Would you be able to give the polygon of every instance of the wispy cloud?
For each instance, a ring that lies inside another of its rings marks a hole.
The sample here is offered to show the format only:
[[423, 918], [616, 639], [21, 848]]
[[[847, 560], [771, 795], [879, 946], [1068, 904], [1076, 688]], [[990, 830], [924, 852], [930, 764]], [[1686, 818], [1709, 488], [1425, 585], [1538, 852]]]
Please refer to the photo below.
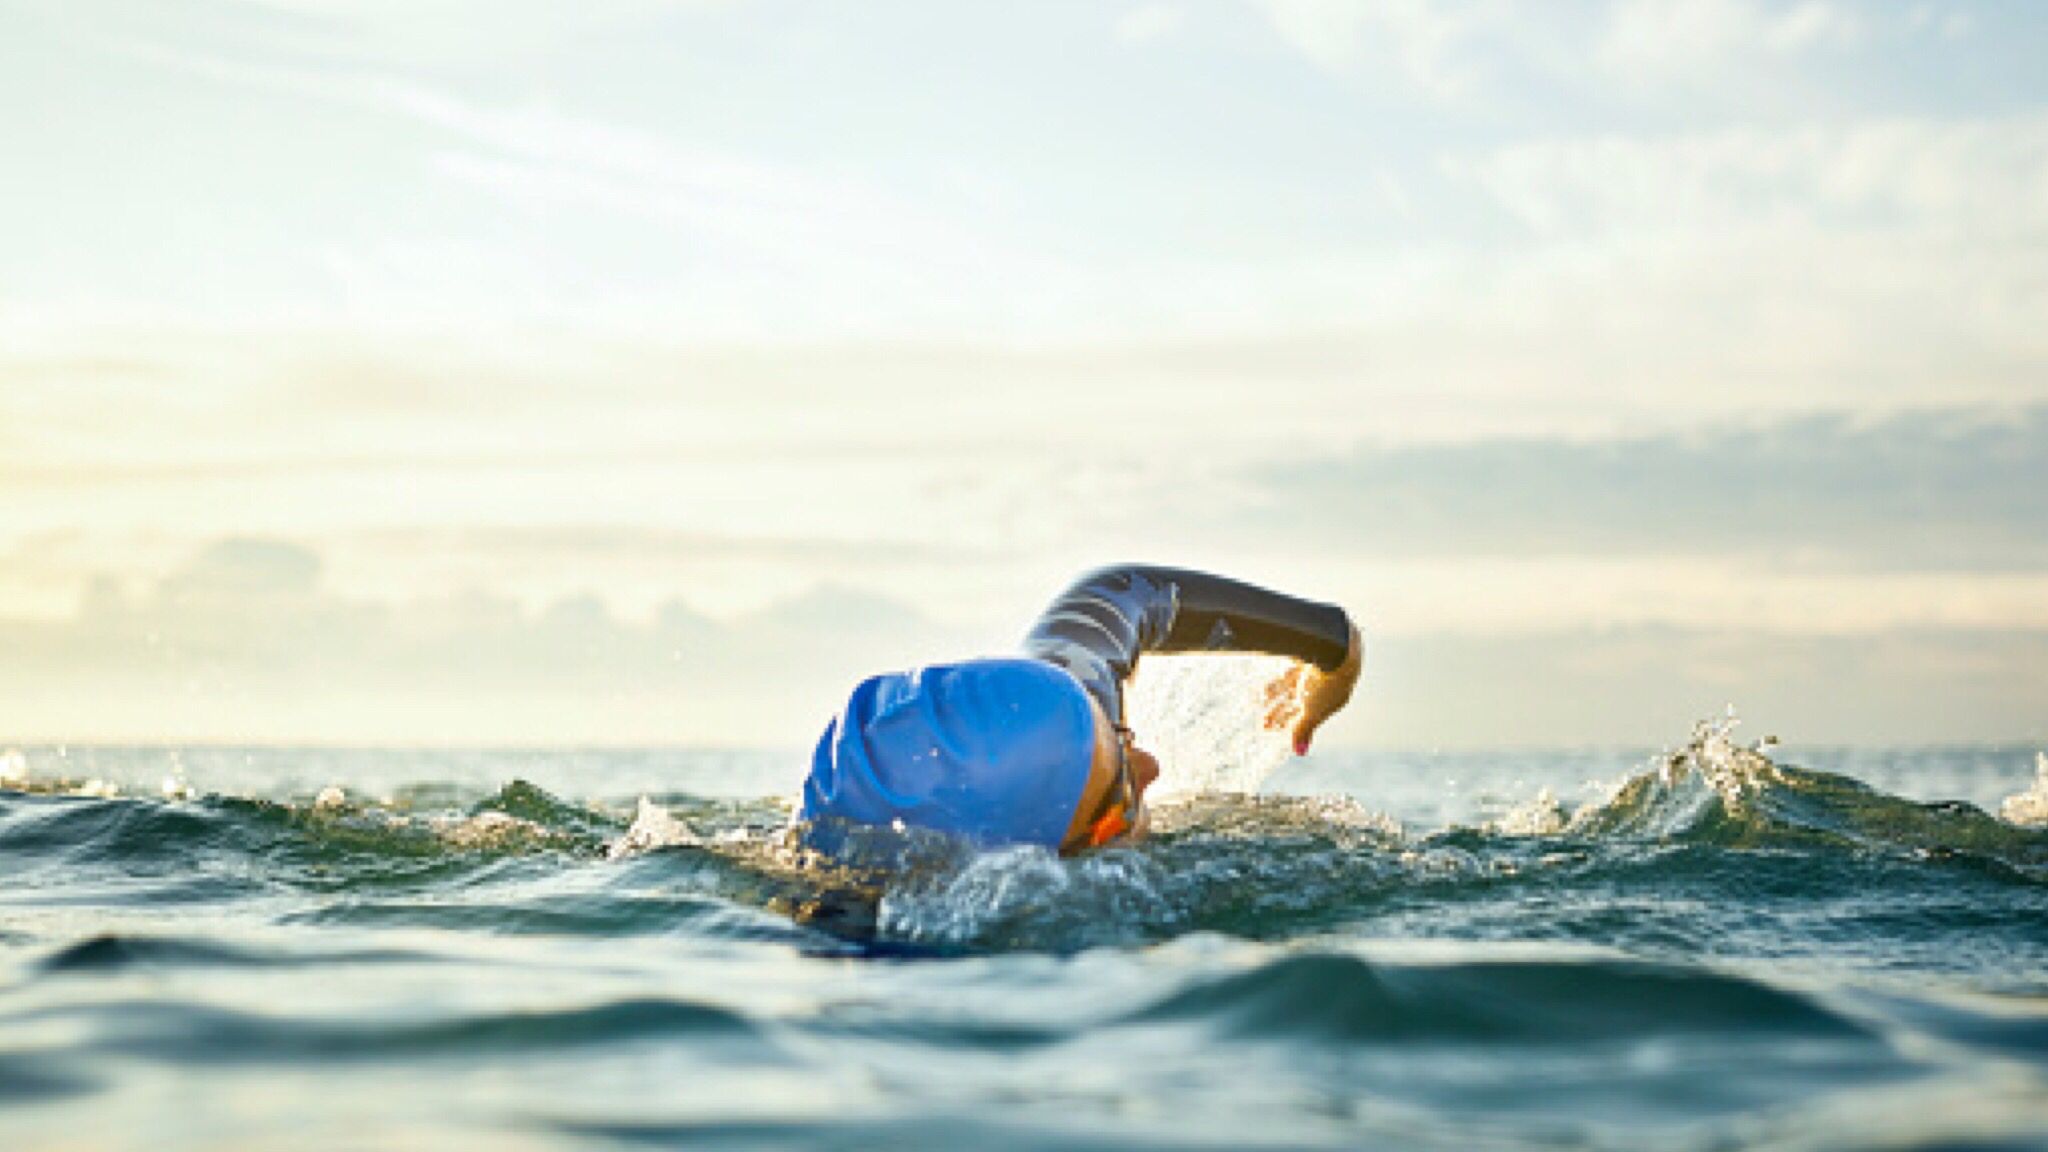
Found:
[[1724, 237], [1730, 232], [1789, 226], [1845, 232], [1935, 230], [1944, 238], [2034, 236], [2048, 230], [2048, 117], [2036, 113], [2008, 118], [1952, 121], [1893, 119], [1794, 128], [1735, 129], [1654, 137], [1622, 136], [1541, 139], [1510, 145], [1457, 167], [1477, 179], [1497, 202], [1537, 233], [1579, 239], [1588, 234], [1642, 233]]
[[1386, 59], [1424, 93], [1454, 97], [1465, 92], [1478, 76], [1473, 50], [1483, 39], [1511, 28], [1516, 8], [1509, 0], [1394, 0], [1365, 4], [1336, 0], [1257, 0], [1281, 38], [1310, 61], [1328, 70], [1344, 72]]
[[1639, 628], [1561, 631], [1505, 637], [1437, 635], [1394, 638], [1369, 650], [1366, 690], [1357, 697], [1353, 722], [1375, 742], [1407, 745], [1581, 743], [1594, 731], [1604, 742], [1672, 747], [1693, 722], [1734, 704], [1753, 735], [1773, 734], [1792, 742], [1868, 744], [2048, 739], [2038, 703], [2048, 696], [2048, 630], [1903, 629], [1879, 634], [1792, 637], [1743, 629]]
[[319, 249], [322, 263], [364, 320], [430, 319], [459, 324], [462, 304], [589, 327], [677, 332], [679, 323], [705, 336], [760, 335], [799, 318], [806, 331], [872, 332], [908, 316], [954, 315], [971, 296], [959, 289], [989, 277], [1036, 281], [1072, 278], [1056, 260], [969, 223], [930, 194], [909, 197], [841, 172], [722, 150], [540, 100], [493, 102], [466, 96], [386, 62], [237, 55], [142, 41], [124, 49], [131, 59], [227, 85], [383, 115], [419, 135], [420, 171], [478, 192], [529, 217], [529, 226], [570, 228], [601, 248], [659, 245], [674, 256], [663, 276], [606, 290], [564, 291], [565, 270], [553, 261], [453, 237], [405, 233], [327, 242]]
[[1167, 38], [1179, 31], [1185, 21], [1185, 12], [1174, 4], [1155, 2], [1134, 7], [1119, 17], [1113, 27], [1114, 34], [1120, 41], [1130, 44], [1146, 44]]
[[1766, 4], [1756, 0], [1622, 0], [1614, 6], [1597, 49], [1599, 61], [1616, 72], [1643, 81], [1689, 80], [1697, 78], [1740, 58], [1794, 53], [1854, 45], [1865, 33], [1862, 17], [1847, 7], [1824, 0], [1801, 0], [1787, 4]]
[[230, 0], [244, 23], [250, 10], [262, 10], [269, 19], [265, 43], [273, 49], [295, 45], [331, 59], [397, 60], [415, 66], [475, 67], [479, 63], [525, 62], [558, 50], [565, 41], [588, 45], [699, 32], [701, 19], [735, 7], [742, 0], [617, 0], [565, 9], [542, 0], [440, 0], [424, 5], [406, 0]]
[[914, 664], [949, 652], [966, 656], [963, 639], [894, 601], [830, 584], [727, 623], [715, 622], [677, 600], [638, 623], [623, 621], [599, 597], [568, 597], [535, 611], [482, 592], [419, 600], [373, 601], [328, 592], [317, 552], [280, 541], [246, 538], [217, 542], [165, 579], [132, 593], [99, 581], [68, 620], [0, 622], [0, 739], [97, 738], [485, 742], [798, 742], [830, 713], [846, 685], [877, 666]]
[[1315, 528], [1375, 555], [1618, 556], [1670, 555], [1739, 556], [1777, 564], [1931, 571], [2015, 570], [2048, 573], [2048, 407], [2015, 413], [1927, 411], [1868, 421], [1835, 415], [1615, 440], [1511, 440], [1431, 447], [1361, 449], [1348, 455], [1272, 466], [1258, 475], [1266, 501], [1246, 521], [1278, 535]]
[[1335, 0], [1248, 0], [1284, 42], [1317, 68], [1356, 78], [1382, 74], [1397, 78], [1413, 93], [1444, 106], [1522, 107], [1533, 96], [1550, 99], [1592, 96], [1625, 106], [1661, 94], [1711, 95], [1720, 108], [1754, 107], [1753, 102], [1801, 90], [1797, 80], [1817, 63], [1836, 64], [1859, 53], [1898, 49], [1919, 40], [1957, 41], [1971, 34], [1977, 24], [1971, 9], [1961, 5], [1861, 3], [1856, 0], [1477, 0], [1395, 0], [1389, 3], [1356, 4]]
[[1941, 4], [1924, 3], [1913, 6], [1908, 18], [1910, 26], [1916, 30], [1930, 31], [1945, 40], [1956, 41], [1969, 36], [1975, 31], [1976, 21], [1968, 8], [1957, 3]]
[[[329, 591], [319, 554], [282, 541], [245, 538], [215, 543], [166, 578], [135, 591], [97, 582], [73, 616], [37, 622], [0, 619], [0, 742], [81, 739], [486, 743], [511, 744], [712, 742], [790, 747], [807, 741], [858, 678], [874, 671], [999, 650], [1004, 645], [935, 624], [898, 598], [831, 584], [721, 623], [676, 600], [633, 622], [596, 596], [563, 597], [536, 609], [484, 593], [376, 600]], [[1836, 636], [1638, 626], [1534, 630], [1503, 635], [1371, 633], [1367, 689], [1331, 733], [1337, 741], [1440, 745], [1675, 741], [1693, 720], [1734, 701], [1754, 724], [1796, 740], [1861, 742], [2041, 737], [2038, 703], [2048, 683], [2048, 630], [1925, 627]]]

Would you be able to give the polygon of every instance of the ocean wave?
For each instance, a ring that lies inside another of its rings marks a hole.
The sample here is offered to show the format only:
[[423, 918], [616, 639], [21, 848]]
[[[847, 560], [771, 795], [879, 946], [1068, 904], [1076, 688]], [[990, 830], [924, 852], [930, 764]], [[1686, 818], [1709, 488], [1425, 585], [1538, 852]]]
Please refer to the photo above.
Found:
[[[456, 806], [457, 792], [425, 785], [383, 802], [352, 797], [332, 787], [306, 800], [104, 796], [70, 781], [20, 781], [0, 798], [0, 856], [46, 893], [115, 875], [137, 900], [224, 900], [262, 890], [306, 891], [328, 901], [285, 914], [291, 923], [425, 926], [509, 934], [642, 935], [677, 929], [758, 937], [765, 913], [861, 946], [905, 945], [944, 952], [1071, 951], [1213, 931], [1267, 940], [1359, 927], [1402, 935], [1495, 933], [1489, 917], [1529, 936], [1617, 943], [1656, 954], [1741, 942], [1740, 914], [1795, 918], [1778, 894], [1832, 902], [1835, 920], [1806, 927], [1814, 941], [1901, 928], [1925, 937], [1967, 926], [1979, 934], [1955, 946], [1984, 955], [2025, 951], [2014, 935], [2048, 889], [2048, 830], [2003, 821], [1967, 804], [1909, 802], [1848, 778], [1777, 763], [1761, 748], [1737, 744], [1727, 721], [1701, 725], [1688, 744], [1570, 814], [1545, 792], [1496, 821], [1432, 831], [1411, 830], [1349, 798], [1206, 794], [1159, 806], [1151, 841], [1069, 860], [1028, 848], [980, 854], [929, 854], [896, 871], [835, 869], [795, 848], [781, 802], [642, 797], [634, 814], [562, 798], [522, 780]], [[1858, 888], [1880, 883], [1912, 896], [1904, 912], [1857, 903]], [[2016, 885], [2032, 893], [2018, 901], [1988, 896]]]
[[102, 932], [68, 944], [42, 957], [34, 966], [41, 975], [106, 974], [135, 970], [192, 969], [258, 969], [314, 967], [337, 963], [417, 962], [429, 958], [427, 953], [391, 948], [355, 948], [282, 951], [205, 940]]
[[43, 1008], [1, 1017], [14, 1026], [52, 1032], [76, 1024], [87, 1038], [80, 1048], [177, 1063], [269, 1064], [273, 1062], [382, 1060], [399, 1057], [501, 1056], [522, 1051], [556, 1051], [662, 1038], [720, 1041], [728, 1058], [769, 1058], [773, 1049], [758, 1026], [740, 1012], [695, 1000], [640, 997], [609, 1000], [586, 1006], [525, 1011], [460, 1012], [390, 1020], [332, 1019], [302, 1013], [287, 1015], [246, 1011], [198, 1001], [108, 1000]]
[[1355, 955], [1310, 952], [1275, 959], [1248, 971], [1203, 980], [1130, 1016], [1129, 1023], [1191, 1022], [1232, 1039], [1335, 1043], [1425, 1043], [1446, 1041], [1548, 1045], [1714, 1033], [1773, 1039], [1875, 1040], [1870, 1030], [1806, 996], [1712, 969], [1608, 958], [1409, 965], [1375, 964]]
[[[316, 757], [265, 796], [155, 787], [160, 754], [54, 756], [84, 779], [9, 778], [0, 815], [0, 1103], [10, 1147], [267, 1145], [310, 1125], [374, 1146], [581, 1142], [1048, 1147], [1806, 1148], [2039, 1146], [2048, 1129], [2047, 832], [1967, 805], [1919, 802], [1775, 758], [1715, 726], [1573, 810], [1497, 765], [1457, 824], [1405, 825], [1351, 798], [1199, 794], [1160, 807], [1152, 840], [1067, 860], [1034, 850], [907, 853], [891, 867], [834, 867], [796, 848], [786, 801], [618, 791], [605, 800], [513, 779], [481, 755], [468, 782], [432, 756], [349, 775]], [[1934, 790], [1968, 773], [1935, 773], [1908, 784]], [[445, 776], [388, 783], [425, 763]], [[2003, 750], [1992, 796], [2012, 787]], [[242, 777], [268, 781], [283, 755]], [[1562, 790], [1576, 760], [1542, 781]], [[234, 1109], [166, 1106], [233, 1099]]]

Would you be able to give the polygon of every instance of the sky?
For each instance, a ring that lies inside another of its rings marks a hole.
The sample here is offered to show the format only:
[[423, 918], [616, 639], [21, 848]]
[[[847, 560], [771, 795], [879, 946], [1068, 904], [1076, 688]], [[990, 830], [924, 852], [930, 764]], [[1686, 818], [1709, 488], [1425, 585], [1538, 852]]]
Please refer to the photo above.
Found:
[[1368, 636], [1365, 688], [1325, 737], [1333, 745], [1671, 744], [1726, 706], [1789, 742], [2048, 741], [2048, 80], [2048, 9], [2026, 2], [1788, 0], [1244, 0], [999, 4], [632, 0], [571, 6], [518, 0], [0, 0], [0, 716], [0, 741], [803, 745], [864, 673], [1007, 649], [1069, 577], [1117, 560], [1198, 565], [1347, 606]]

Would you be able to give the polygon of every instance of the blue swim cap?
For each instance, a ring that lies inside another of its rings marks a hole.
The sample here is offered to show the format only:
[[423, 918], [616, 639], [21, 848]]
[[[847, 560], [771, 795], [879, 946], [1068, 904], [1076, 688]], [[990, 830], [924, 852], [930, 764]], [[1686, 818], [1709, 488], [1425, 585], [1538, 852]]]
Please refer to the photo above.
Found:
[[[1066, 670], [1032, 659], [980, 659], [870, 677], [855, 689], [841, 714], [828, 725], [815, 751], [799, 814], [816, 830], [839, 822], [885, 827], [899, 820], [906, 826], [947, 833], [983, 846], [1029, 843], [1058, 850], [1090, 774], [1095, 736], [1093, 714], [1086, 692]], [[836, 836], [814, 835], [814, 845], [828, 852]]]

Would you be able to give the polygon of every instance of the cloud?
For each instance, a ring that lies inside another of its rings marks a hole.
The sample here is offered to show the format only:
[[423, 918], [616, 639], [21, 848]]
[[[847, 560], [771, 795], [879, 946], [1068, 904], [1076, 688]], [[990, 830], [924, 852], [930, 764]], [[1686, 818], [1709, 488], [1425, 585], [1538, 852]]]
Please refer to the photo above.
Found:
[[1932, 232], [1951, 241], [1973, 237], [2037, 237], [2048, 230], [2048, 117], [2035, 113], [2003, 118], [1949, 121], [1910, 118], [1774, 129], [1733, 129], [1657, 137], [1613, 136], [1539, 139], [1508, 145], [1452, 168], [1474, 180], [1505, 210], [1540, 236], [1572, 240], [1617, 233], [1712, 237], [1776, 227], [1891, 233]]
[[1262, 502], [1243, 513], [1245, 522], [1273, 535], [1306, 534], [1384, 557], [1427, 555], [1738, 556], [1780, 564], [1918, 571], [2048, 571], [2048, 405], [2016, 412], [1924, 411], [1865, 421], [1838, 414], [1606, 440], [1516, 439], [1436, 446], [1362, 448], [1346, 454], [1267, 466], [1254, 474]]
[[794, 610], [820, 581], [900, 590], [942, 619], [976, 618], [975, 605], [959, 602], [959, 581], [933, 581], [932, 573], [988, 572], [1015, 565], [1017, 553], [978, 548], [959, 542], [704, 532], [647, 525], [589, 523], [417, 525], [318, 534], [319, 548], [246, 535], [206, 544], [207, 533], [190, 524], [141, 532], [47, 531], [0, 541], [0, 613], [53, 621], [68, 615], [89, 583], [143, 590], [166, 604], [276, 599], [314, 587], [358, 601], [454, 599], [481, 591], [529, 609], [592, 592], [601, 593], [608, 609], [636, 620], [657, 616], [680, 589], [687, 589], [693, 606], [728, 619], [781, 602]]
[[1662, 748], [1679, 744], [1692, 723], [1736, 705], [1749, 733], [1809, 744], [1896, 744], [2048, 739], [2040, 701], [2048, 698], [2048, 630], [1905, 629], [1875, 635], [1790, 637], [1741, 631], [1639, 627], [1626, 629], [1568, 630], [1517, 636], [1424, 635], [1369, 642], [1365, 685], [1331, 731], [1338, 738], [1405, 746], [1630, 744]]
[[[511, 212], [477, 228], [407, 229], [371, 235], [345, 229], [306, 246], [356, 324], [460, 328], [465, 319], [539, 316], [588, 328], [652, 330], [672, 338], [686, 321], [697, 334], [768, 336], [799, 327], [837, 332], [884, 330], [908, 312], [951, 316], [982, 282], [1073, 277], [1051, 255], [972, 222], [926, 180], [889, 186], [841, 168], [677, 139], [620, 117], [577, 111], [548, 98], [481, 100], [378, 55], [238, 51], [232, 38], [218, 51], [144, 40], [125, 47], [125, 59], [209, 82], [380, 117], [399, 129], [386, 148], [410, 162], [385, 177], [408, 184], [421, 204], [468, 200], [468, 214]], [[537, 231], [576, 239], [572, 254], [528, 238]]]
[[651, 211], [762, 211], [768, 223], [789, 223], [842, 205], [855, 189], [822, 182], [817, 177], [700, 146], [684, 146], [663, 136], [609, 120], [567, 112], [546, 101], [496, 105], [456, 97], [420, 81], [383, 69], [356, 70], [249, 61], [156, 49], [143, 57], [227, 83], [352, 104], [387, 112], [462, 141], [487, 156], [541, 165], [546, 170], [583, 175], [613, 203], [642, 203]]
[[286, 541], [240, 537], [207, 546], [179, 571], [132, 593], [111, 579], [95, 580], [72, 617], [50, 620], [0, 620], [0, 738], [466, 743], [697, 742], [787, 745], [804, 743], [851, 683], [874, 670], [975, 654], [962, 635], [889, 598], [829, 584], [730, 621], [716, 621], [673, 599], [639, 622], [621, 619], [603, 599], [588, 595], [562, 597], [536, 611], [483, 591], [416, 600], [379, 601], [333, 594], [320, 584], [321, 557]]
[[1178, 32], [1185, 21], [1185, 14], [1179, 7], [1165, 3], [1148, 3], [1130, 10], [1116, 20], [1113, 31], [1119, 41], [1129, 44], [1144, 44], [1164, 39]]
[[[564, 597], [536, 611], [482, 592], [400, 602], [343, 597], [323, 588], [317, 554], [277, 540], [239, 539], [210, 545], [181, 572], [132, 594], [101, 580], [68, 619], [0, 622], [0, 746], [9, 741], [192, 741], [531, 745], [708, 743], [803, 748], [854, 682], [873, 671], [988, 652], [895, 598], [831, 583], [725, 623], [673, 600], [642, 622], [625, 621], [597, 596]], [[1811, 743], [2044, 738], [2039, 703], [2048, 692], [2048, 629], [1911, 628], [1841, 636], [1669, 627], [1555, 628], [1505, 635], [1381, 632], [1369, 610], [1366, 688], [1330, 732], [1333, 741], [1406, 745], [1676, 743], [1694, 720], [1736, 702], [1756, 729]]]
[[201, 550], [181, 571], [158, 586], [157, 597], [172, 603], [210, 602], [233, 607], [253, 600], [294, 599], [311, 595], [318, 583], [322, 565], [317, 552], [289, 542], [250, 538], [233, 538], [216, 542]]
[[1852, 46], [1865, 33], [1861, 20], [1843, 7], [1820, 0], [1805, 0], [1787, 5], [1769, 5], [1752, 0], [1621, 0], [1610, 11], [1607, 27], [1596, 49], [1596, 59], [1617, 73], [1642, 80], [1664, 80], [1712, 75], [1731, 58], [1794, 54], [1826, 47]]
[[[1638, 87], [1730, 79], [1740, 70], [1790, 65], [1815, 52], [1845, 50], [1871, 39], [1865, 14], [1836, 0], [1630, 0], [1534, 4], [1519, 0], [1391, 0], [1381, 3], [1351, 3], [1346, 0], [1252, 0], [1283, 41], [1309, 61], [1332, 73], [1355, 75], [1389, 70], [1422, 95], [1455, 105], [1477, 95], [1500, 98], [1514, 91], [1583, 92], [1618, 77]], [[1949, 23], [1930, 14], [1910, 21], [1916, 26]]]
[[1972, 120], [1896, 119], [1772, 129], [1731, 129], [1662, 136], [1611, 135], [1527, 140], [1445, 165], [1453, 184], [1474, 188], [1513, 224], [1488, 271], [1476, 271], [1461, 303], [1467, 329], [1496, 347], [1518, 340], [1526, 355], [1501, 369], [1523, 374], [1558, 365], [1557, 394], [1599, 378], [1604, 404], [1624, 404], [1639, 391], [1673, 407], [1713, 394], [1768, 408], [1795, 396], [1809, 406], [2037, 400], [2048, 338], [2034, 318], [2048, 305], [2039, 252], [2048, 231], [2048, 118], [2033, 112]]
[[1476, 75], [1475, 44], [1511, 26], [1516, 9], [1505, 0], [1384, 0], [1374, 3], [1354, 3], [1349, 0], [1259, 0], [1258, 5], [1282, 40], [1316, 65], [1334, 72], [1347, 72], [1381, 59], [1389, 60], [1414, 86], [1431, 95], [1456, 96], [1467, 89]]
[[1912, 10], [1909, 17], [1909, 26], [1916, 31], [1931, 31], [1944, 40], [1954, 41], [1969, 37], [1975, 30], [1975, 21], [1971, 12], [1965, 8], [1954, 6], [1927, 4], [1918, 4]]
[[230, 0], [226, 8], [239, 35], [257, 41], [273, 52], [299, 50], [313, 57], [398, 60], [414, 65], [474, 68], [480, 62], [522, 64], [558, 51], [564, 42], [587, 46], [611, 40], [640, 40], [699, 32], [698, 19], [733, 7], [736, 0], [608, 0], [603, 4], [564, 9], [540, 0], [438, 0], [424, 5], [406, 0]]
[[545, 555], [572, 552], [589, 560], [618, 556], [670, 560], [752, 560], [791, 563], [815, 569], [847, 565], [869, 565], [885, 560], [910, 563], [965, 562], [983, 554], [965, 544], [886, 540], [865, 535], [858, 539], [807, 538], [735, 535], [648, 527], [585, 523], [561, 525], [505, 525], [384, 529], [352, 534], [351, 539], [371, 546], [418, 552], [453, 551], [475, 553], [493, 562], [528, 562]]

